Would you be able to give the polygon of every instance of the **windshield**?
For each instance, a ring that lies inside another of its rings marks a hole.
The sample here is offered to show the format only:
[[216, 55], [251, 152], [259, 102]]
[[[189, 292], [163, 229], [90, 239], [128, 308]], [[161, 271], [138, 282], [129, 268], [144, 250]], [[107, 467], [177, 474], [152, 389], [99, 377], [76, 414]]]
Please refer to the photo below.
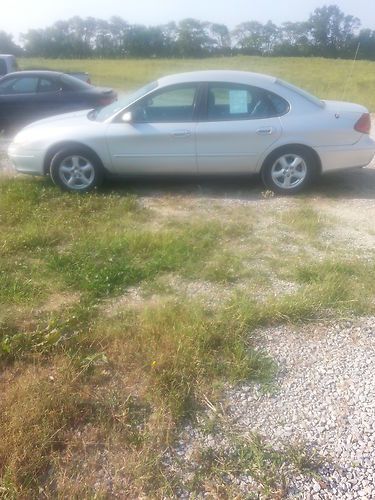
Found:
[[109, 118], [117, 112], [126, 107], [143, 96], [144, 95], [158, 87], [158, 83], [155, 81], [144, 86], [136, 91], [132, 93], [123, 95], [116, 101], [107, 106], [98, 109], [93, 112], [91, 112], [89, 118], [93, 120], [100, 121], [104, 121]]

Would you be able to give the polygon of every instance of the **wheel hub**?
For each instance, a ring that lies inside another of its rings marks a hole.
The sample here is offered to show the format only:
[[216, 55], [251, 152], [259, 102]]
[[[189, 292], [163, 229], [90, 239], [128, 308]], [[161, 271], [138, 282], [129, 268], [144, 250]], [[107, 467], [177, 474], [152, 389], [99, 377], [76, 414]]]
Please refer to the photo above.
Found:
[[91, 162], [88, 158], [78, 155], [73, 155], [67, 157], [62, 160], [59, 166], [59, 175], [62, 182], [71, 190], [80, 190], [88, 188], [95, 179], [95, 169]]
[[307, 166], [304, 158], [296, 154], [285, 154], [277, 159], [272, 166], [271, 171], [271, 176], [273, 181], [279, 188], [286, 189], [291, 189], [296, 187], [303, 183], [307, 175]]

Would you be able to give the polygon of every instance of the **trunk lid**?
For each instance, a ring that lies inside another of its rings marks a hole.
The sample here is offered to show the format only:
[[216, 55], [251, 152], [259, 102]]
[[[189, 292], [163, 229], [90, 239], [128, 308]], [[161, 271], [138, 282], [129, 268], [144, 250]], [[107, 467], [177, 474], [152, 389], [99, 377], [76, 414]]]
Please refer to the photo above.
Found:
[[334, 113], [352, 113], [359, 114], [367, 113], [368, 111], [364, 106], [357, 104], [349, 102], [342, 101], [328, 100], [323, 100], [323, 102], [327, 111], [331, 111]]

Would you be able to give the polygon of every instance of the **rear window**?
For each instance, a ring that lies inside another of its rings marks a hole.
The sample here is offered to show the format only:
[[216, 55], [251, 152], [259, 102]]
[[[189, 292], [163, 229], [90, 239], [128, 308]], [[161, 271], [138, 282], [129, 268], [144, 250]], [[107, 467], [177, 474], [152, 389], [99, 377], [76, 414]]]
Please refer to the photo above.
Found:
[[62, 84], [63, 89], [68, 91], [70, 90], [74, 91], [85, 90], [92, 88], [91, 85], [90, 85], [83, 81], [70, 75], [64, 74], [60, 77]]

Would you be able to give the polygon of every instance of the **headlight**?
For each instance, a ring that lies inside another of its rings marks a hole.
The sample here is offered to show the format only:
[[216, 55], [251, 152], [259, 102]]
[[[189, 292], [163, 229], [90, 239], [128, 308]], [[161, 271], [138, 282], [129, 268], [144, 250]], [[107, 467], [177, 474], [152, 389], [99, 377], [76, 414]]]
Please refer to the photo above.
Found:
[[13, 139], [12, 144], [16, 145], [20, 145], [27, 144], [28, 141], [29, 143], [27, 135], [22, 133], [18, 133]]

